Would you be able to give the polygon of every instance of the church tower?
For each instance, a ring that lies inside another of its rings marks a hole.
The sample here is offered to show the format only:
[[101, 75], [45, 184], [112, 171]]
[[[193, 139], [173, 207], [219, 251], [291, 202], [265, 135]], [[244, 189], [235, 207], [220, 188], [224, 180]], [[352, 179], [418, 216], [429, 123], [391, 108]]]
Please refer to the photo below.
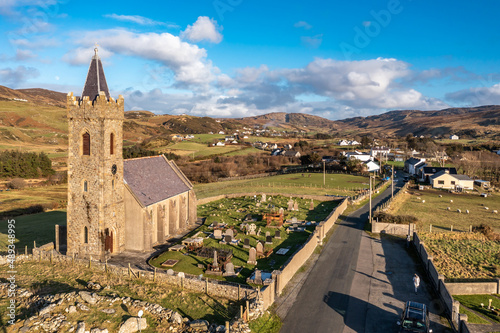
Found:
[[67, 234], [67, 254], [79, 257], [102, 259], [107, 255], [123, 252], [125, 239], [124, 232], [124, 195], [122, 146], [123, 140], [124, 98], [120, 95], [116, 101], [110, 96], [101, 62], [96, 48], [92, 58], [81, 98], [76, 98], [71, 91], [67, 98], [69, 132]]

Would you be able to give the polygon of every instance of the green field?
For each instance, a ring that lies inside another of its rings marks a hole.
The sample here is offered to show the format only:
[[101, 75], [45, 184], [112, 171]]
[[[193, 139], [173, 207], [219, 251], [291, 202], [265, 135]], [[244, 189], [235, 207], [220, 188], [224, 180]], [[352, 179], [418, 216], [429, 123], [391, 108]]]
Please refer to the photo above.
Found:
[[[271, 210], [266, 205], [273, 205], [277, 210], [281, 207], [286, 210], [289, 197], [280, 196], [268, 198], [265, 204], [260, 202], [261, 196], [255, 198], [250, 196], [231, 199], [224, 199], [198, 206], [198, 216], [206, 218], [205, 224], [196, 230], [198, 237], [204, 237], [203, 246], [218, 248], [233, 251], [232, 264], [244, 268], [237, 278], [225, 278], [230, 281], [244, 283], [255, 267], [254, 265], [247, 264], [248, 256], [248, 249], [243, 248], [244, 237], [250, 239], [250, 246], [255, 247], [258, 241], [265, 241], [265, 235], [268, 230], [273, 237], [273, 245], [266, 245], [266, 249], [272, 249], [275, 253], [278, 248], [291, 248], [286, 255], [272, 255], [268, 258], [258, 260], [257, 267], [262, 270], [271, 271], [278, 268], [287, 261], [297, 248], [306, 241], [310, 234], [314, 230], [314, 226], [307, 227], [306, 232], [292, 232], [288, 235], [283, 228], [266, 227], [266, 222], [262, 220], [262, 214]], [[175, 259], [180, 261], [172, 269], [195, 275], [204, 274], [204, 269], [197, 266], [200, 264], [204, 266], [212, 262], [214, 258], [206, 258], [198, 257], [194, 253], [184, 250], [179, 252], [172, 251], [164, 253], [149, 262], [155, 266], [161, 268], [161, 263], [168, 259]], [[294, 198], [297, 202], [300, 210], [295, 212], [287, 212], [286, 219], [295, 217], [299, 220], [314, 221], [323, 221], [337, 205], [338, 201], [328, 201], [324, 202], [314, 201], [314, 210], [309, 210], [311, 200]], [[228, 226], [234, 226], [238, 233], [235, 238], [241, 240], [239, 245], [220, 244], [217, 239], [206, 237], [213, 232], [209, 227], [215, 221], [228, 224]], [[261, 228], [261, 235], [246, 235], [239, 227], [247, 214], [251, 214], [256, 221], [257, 229]], [[280, 230], [281, 239], [274, 239], [275, 230]], [[217, 276], [205, 275], [214, 278], [223, 278]]]
[[67, 184], [62, 184], [60, 185], [44, 186], [29, 188], [18, 190], [12, 190], [8, 191], [4, 190], [0, 193], [0, 213], [10, 212], [14, 213], [11, 215], [18, 215], [15, 211], [35, 205], [42, 205], [47, 208], [53, 209], [60, 208], [66, 208], [67, 200]]
[[326, 174], [325, 180], [327, 185], [323, 186], [323, 174], [317, 173], [297, 173], [245, 180], [226, 181], [217, 183], [199, 184], [195, 185], [195, 191], [198, 199], [224, 194], [239, 193], [252, 193], [259, 192], [289, 194], [322, 195], [335, 195], [348, 196], [356, 194], [362, 189], [367, 189], [369, 185], [367, 177], [342, 174]]
[[[418, 217], [417, 227], [419, 231], [429, 231], [432, 224], [432, 231], [450, 231], [452, 225], [454, 231], [468, 231], [471, 225], [477, 226], [483, 223], [489, 225], [500, 233], [500, 214], [493, 213], [493, 210], [500, 211], [500, 194], [496, 193], [486, 198], [481, 197], [476, 191], [469, 194], [455, 194], [440, 190], [429, 189], [424, 191], [411, 190], [401, 196], [393, 203], [389, 213], [396, 215], [412, 215]], [[462, 213], [456, 212], [459, 208]], [[466, 214], [466, 210], [469, 210], [469, 214]], [[421, 202], [425, 199], [425, 203]], [[484, 208], [488, 206], [488, 210]], [[446, 209], [450, 207], [449, 211]]]
[[[36, 241], [36, 245], [39, 246], [55, 241], [55, 224], [66, 225], [66, 212], [61, 210], [29, 215], [26, 215], [13, 218], [15, 222], [16, 250], [23, 254], [25, 250], [25, 246], [27, 246], [30, 252], [34, 245], [34, 241]], [[5, 253], [7, 250], [7, 236], [8, 220], [0, 220], [0, 253]]]
[[481, 233], [429, 233], [419, 232], [419, 237], [425, 242], [425, 246], [434, 258], [433, 261], [438, 271], [448, 279], [467, 279], [494, 278], [500, 276], [500, 242], [489, 240]]

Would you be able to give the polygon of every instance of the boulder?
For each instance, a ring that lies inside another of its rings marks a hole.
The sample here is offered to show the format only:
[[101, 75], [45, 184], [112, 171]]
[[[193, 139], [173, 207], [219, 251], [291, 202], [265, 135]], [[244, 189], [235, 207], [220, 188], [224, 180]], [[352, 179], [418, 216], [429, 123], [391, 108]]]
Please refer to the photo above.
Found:
[[96, 304], [97, 303], [97, 299], [92, 295], [89, 292], [85, 291], [80, 291], [79, 294], [80, 297], [86, 302], [92, 305]]
[[204, 320], [194, 320], [189, 323], [189, 327], [192, 329], [202, 330], [203, 331], [207, 331], [209, 327], [209, 325], [208, 321]]
[[57, 306], [54, 304], [50, 304], [42, 308], [39, 312], [39, 316], [42, 316], [46, 314], [48, 314]]
[[183, 320], [182, 316], [177, 312], [173, 312], [170, 318], [170, 322], [176, 323], [177, 324], [181, 324]]
[[128, 319], [120, 326], [118, 333], [131, 333], [136, 332], [140, 329], [142, 330], [147, 328], [147, 323], [146, 318], [132, 317]]
[[114, 309], [107, 308], [109, 309], [102, 309], [101, 312], [108, 314], [112, 314], [116, 313], [116, 310]]
[[85, 333], [85, 323], [81, 321], [82, 322], [78, 322], [75, 333]]

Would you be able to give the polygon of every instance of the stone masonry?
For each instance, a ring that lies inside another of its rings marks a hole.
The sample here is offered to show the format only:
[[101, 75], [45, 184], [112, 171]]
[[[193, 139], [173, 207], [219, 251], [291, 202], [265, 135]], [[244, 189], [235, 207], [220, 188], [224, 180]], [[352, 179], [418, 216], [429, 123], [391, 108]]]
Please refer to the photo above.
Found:
[[[67, 254], [71, 256], [102, 258], [106, 253], [118, 253], [123, 251], [125, 242], [124, 231], [124, 198], [122, 145], [123, 139], [124, 100], [121, 95], [116, 102], [113, 98], [107, 98], [102, 90], [93, 102], [88, 96], [78, 99], [70, 92], [67, 99], [69, 130], [67, 230]], [[85, 135], [90, 135], [90, 154], [84, 154], [84, 145]]]

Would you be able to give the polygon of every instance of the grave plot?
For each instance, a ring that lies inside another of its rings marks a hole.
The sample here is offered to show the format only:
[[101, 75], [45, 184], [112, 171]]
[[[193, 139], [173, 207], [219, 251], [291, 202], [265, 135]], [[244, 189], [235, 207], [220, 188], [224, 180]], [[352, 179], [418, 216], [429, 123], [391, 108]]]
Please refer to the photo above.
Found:
[[198, 207], [198, 216], [206, 218], [204, 225], [180, 241], [185, 247], [176, 251], [166, 251], [149, 262], [155, 267], [166, 269], [160, 265], [169, 259], [179, 260], [171, 269], [195, 275], [203, 274], [212, 278], [244, 283], [257, 269], [263, 272], [279, 269], [288, 259], [309, 237], [315, 227], [315, 221], [319, 222], [326, 218], [337, 205], [338, 201], [327, 201], [323, 202], [295, 197], [260, 195], [218, 200]]

